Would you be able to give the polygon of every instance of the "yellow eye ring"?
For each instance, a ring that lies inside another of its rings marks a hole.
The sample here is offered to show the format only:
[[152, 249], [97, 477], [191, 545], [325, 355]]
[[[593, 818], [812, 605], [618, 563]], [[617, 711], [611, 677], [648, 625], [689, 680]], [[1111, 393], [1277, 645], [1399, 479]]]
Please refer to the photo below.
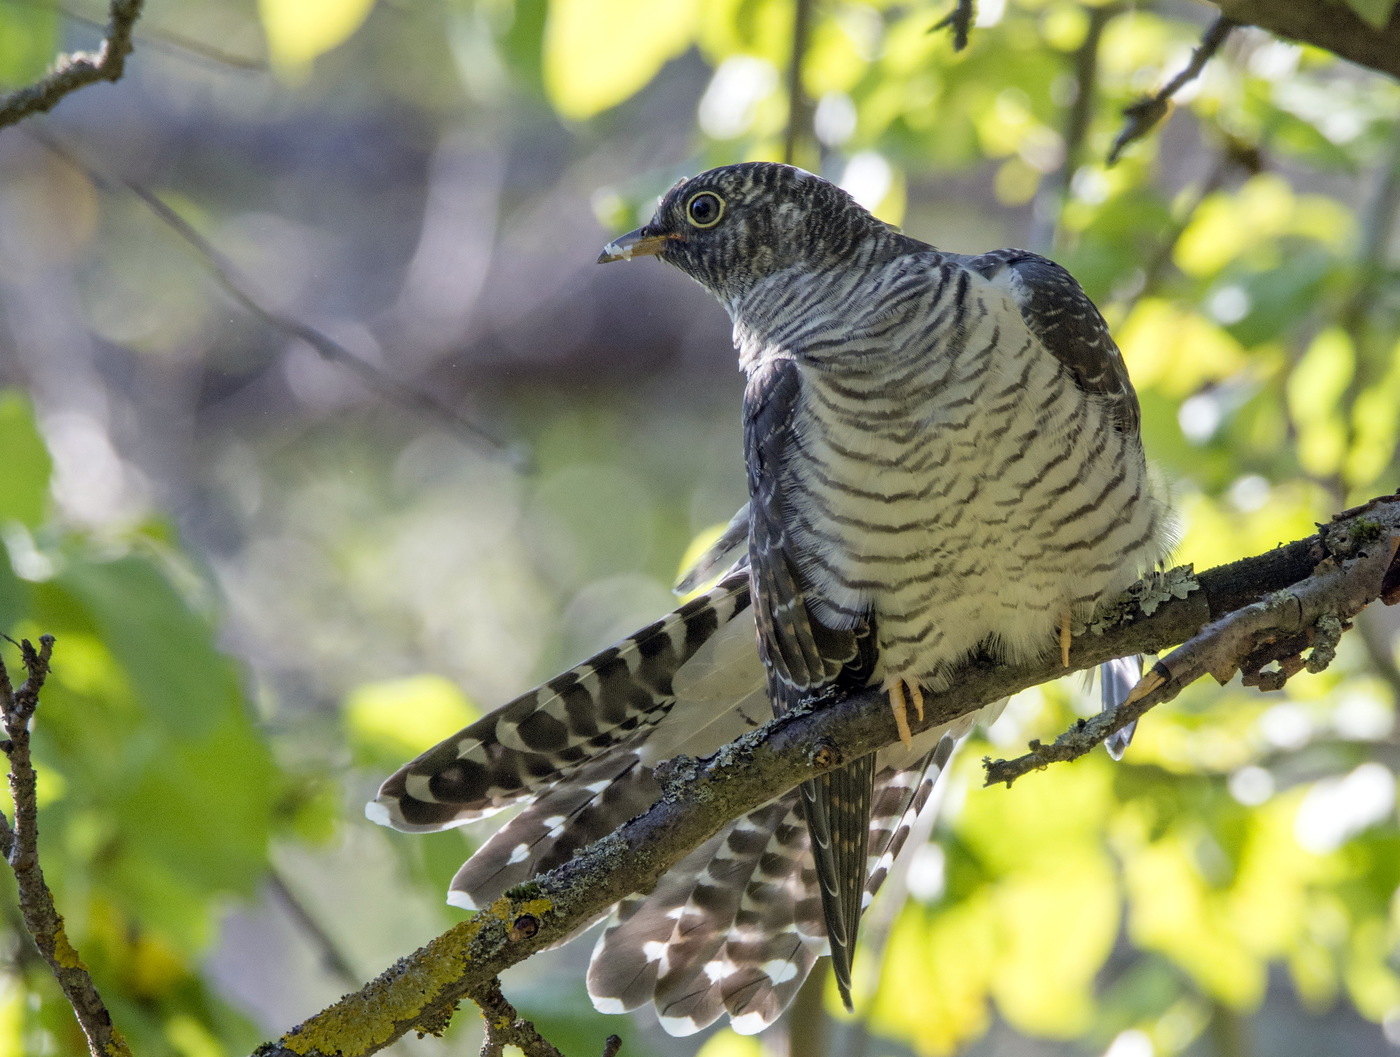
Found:
[[692, 196], [686, 203], [685, 214], [687, 221], [695, 227], [703, 229], [712, 227], [719, 223], [725, 213], [725, 204], [723, 199], [713, 191], [701, 191]]

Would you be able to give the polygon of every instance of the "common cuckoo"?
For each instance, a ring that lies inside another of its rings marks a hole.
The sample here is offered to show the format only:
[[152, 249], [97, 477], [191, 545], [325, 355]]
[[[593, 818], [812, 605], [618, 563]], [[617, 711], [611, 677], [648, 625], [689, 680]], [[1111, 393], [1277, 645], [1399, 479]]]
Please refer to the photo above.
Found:
[[[1067, 646], [1070, 628], [1165, 557], [1171, 517], [1151, 486], [1139, 435], [1139, 404], [1102, 316], [1067, 271], [1043, 257], [1015, 249], [968, 256], [940, 251], [879, 221], [836, 186], [792, 166], [753, 162], [712, 170], [673, 186], [648, 224], [606, 246], [600, 262], [650, 254], [699, 280], [727, 309], [747, 384], [742, 415], [750, 500], [702, 566], [722, 570], [731, 545], [736, 559], [713, 587], [678, 610], [484, 718], [411, 762], [384, 783], [369, 816], [404, 831], [438, 830], [526, 804], [476, 852], [451, 882], [450, 903], [478, 908], [646, 809], [660, 796], [652, 768], [678, 753], [702, 757], [766, 718], [847, 688], [885, 688], [903, 741], [811, 782], [733, 823], [691, 854], [650, 892], [623, 900], [595, 947], [587, 985], [597, 1008], [616, 1013], [652, 1002], [668, 1032], [689, 1035], [728, 1012], [736, 1031], [756, 1032], [780, 1015], [820, 955], [829, 954], [846, 1004], [857, 927], [957, 741], [975, 718], [909, 736], [908, 717], [974, 653], [1022, 663]], [[1105, 666], [1105, 707], [1121, 701], [1139, 668], [1136, 657]]]

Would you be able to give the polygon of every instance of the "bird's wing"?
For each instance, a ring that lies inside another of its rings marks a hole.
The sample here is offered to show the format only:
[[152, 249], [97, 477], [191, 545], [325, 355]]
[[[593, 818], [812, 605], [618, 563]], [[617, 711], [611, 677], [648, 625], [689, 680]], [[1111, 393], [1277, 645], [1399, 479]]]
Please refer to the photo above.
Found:
[[1028, 251], [1008, 248], [964, 259], [967, 266], [1007, 291], [1032, 333], [1066, 368], [1083, 391], [1105, 398], [1120, 432], [1135, 436], [1140, 430], [1140, 408], [1123, 359], [1100, 312], [1071, 274], [1057, 263]]
[[[1122, 356], [1100, 312], [1072, 275], [1057, 263], [1028, 251], [1007, 248], [964, 260], [967, 265], [1007, 291], [1034, 336], [1068, 370], [1081, 390], [1104, 398], [1119, 432], [1135, 437], [1140, 431], [1140, 407]], [[1132, 656], [1103, 663], [1099, 670], [1104, 711], [1111, 711], [1125, 700], [1141, 672], [1141, 656]], [[1121, 758], [1131, 740], [1136, 724], [1117, 732], [1105, 745], [1115, 759]]]
[[801, 380], [795, 361], [777, 358], [752, 372], [744, 396], [744, 438], [749, 487], [749, 557], [760, 652], [769, 672], [775, 707], [781, 711], [829, 689], [858, 655], [866, 628], [832, 629], [813, 617], [806, 586], [802, 581], [797, 545], [788, 528], [790, 512], [785, 508], [784, 485], [791, 449], [792, 427], [801, 392]]
[[746, 502], [731, 519], [721, 534], [689, 568], [675, 585], [674, 590], [676, 594], [684, 596], [706, 583], [717, 573], [725, 573], [747, 563], [747, 550], [750, 530], [749, 523], [749, 506]]
[[[795, 416], [802, 384], [795, 362], [776, 358], [751, 372], [744, 400], [745, 445], [750, 495], [750, 568], [760, 653], [765, 663], [773, 706], [779, 713], [841, 685], [858, 686], [869, 680], [874, 639], [870, 620], [848, 628], [829, 628], [813, 613], [814, 598], [800, 576], [801, 557], [790, 531], [784, 492]], [[875, 775], [873, 757], [865, 757], [800, 786], [821, 893], [835, 976], [844, 1001], [850, 1007], [851, 965], [867, 876], [867, 853]]]

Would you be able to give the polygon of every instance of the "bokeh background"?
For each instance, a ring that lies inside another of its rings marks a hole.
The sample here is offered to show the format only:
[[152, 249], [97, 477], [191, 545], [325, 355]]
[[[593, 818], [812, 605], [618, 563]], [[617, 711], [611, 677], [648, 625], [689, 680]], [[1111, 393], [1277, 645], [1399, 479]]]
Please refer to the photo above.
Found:
[[[57, 635], [56, 663], [36, 726], [45, 865], [74, 939], [142, 1057], [242, 1054], [352, 989], [453, 922], [444, 886], [480, 833], [400, 836], [365, 822], [361, 807], [388, 771], [459, 726], [667, 610], [677, 569], [743, 501], [737, 370], [723, 312], [696, 286], [652, 261], [594, 267], [602, 243], [640, 222], [674, 179], [718, 163], [783, 155], [794, 0], [165, 0], [146, 11], [128, 73], [0, 136], [0, 624], [12, 636]], [[1147, 448], [1169, 482], [1184, 529], [1177, 559], [1204, 568], [1304, 535], [1335, 510], [1395, 488], [1399, 397], [1400, 85], [1256, 30], [1237, 31], [1154, 134], [1105, 166], [1123, 107], [1177, 73], [1215, 11], [1198, 3], [984, 0], [966, 52], [933, 27], [952, 5], [826, 0], [810, 5], [795, 156], [916, 237], [962, 252], [1017, 244], [1054, 255], [1077, 275], [1113, 324], [1141, 394]], [[994, 791], [979, 789], [979, 758], [1055, 732], [1095, 706], [1077, 679], [1022, 695], [946, 781], [937, 824], [871, 914], [852, 1019], [829, 994], [808, 996], [804, 1023], [832, 1054], [1188, 1057], [1400, 1053], [1400, 949], [1396, 614], [1368, 611], [1330, 669], [1271, 694], [1201, 683], [1145, 721], [1123, 765], [1098, 755]], [[617, 1030], [628, 1055], [743, 1057], [785, 1052], [783, 1037], [667, 1039], [650, 1016], [603, 1018], [583, 994], [586, 939], [509, 972], [506, 994], [568, 1054], [593, 1054]], [[0, 1054], [83, 1053], [76, 1026], [21, 931], [6, 873], [0, 903]], [[95, 45], [102, 10], [0, 2], [0, 80], [25, 84], [61, 50]], [[399, 1054], [473, 1053], [480, 1027], [466, 1010], [445, 1039], [401, 1042]]]

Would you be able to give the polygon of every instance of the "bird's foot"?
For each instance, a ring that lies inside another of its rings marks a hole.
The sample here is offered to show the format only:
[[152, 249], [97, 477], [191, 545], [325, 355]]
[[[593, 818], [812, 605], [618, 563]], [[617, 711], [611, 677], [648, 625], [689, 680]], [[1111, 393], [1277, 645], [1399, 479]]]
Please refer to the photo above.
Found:
[[901, 741], [906, 748], [912, 747], [912, 736], [907, 714], [910, 702], [912, 703], [918, 720], [922, 722], [924, 714], [924, 700], [922, 690], [918, 683], [910, 683], [897, 677], [888, 681], [885, 686]]

